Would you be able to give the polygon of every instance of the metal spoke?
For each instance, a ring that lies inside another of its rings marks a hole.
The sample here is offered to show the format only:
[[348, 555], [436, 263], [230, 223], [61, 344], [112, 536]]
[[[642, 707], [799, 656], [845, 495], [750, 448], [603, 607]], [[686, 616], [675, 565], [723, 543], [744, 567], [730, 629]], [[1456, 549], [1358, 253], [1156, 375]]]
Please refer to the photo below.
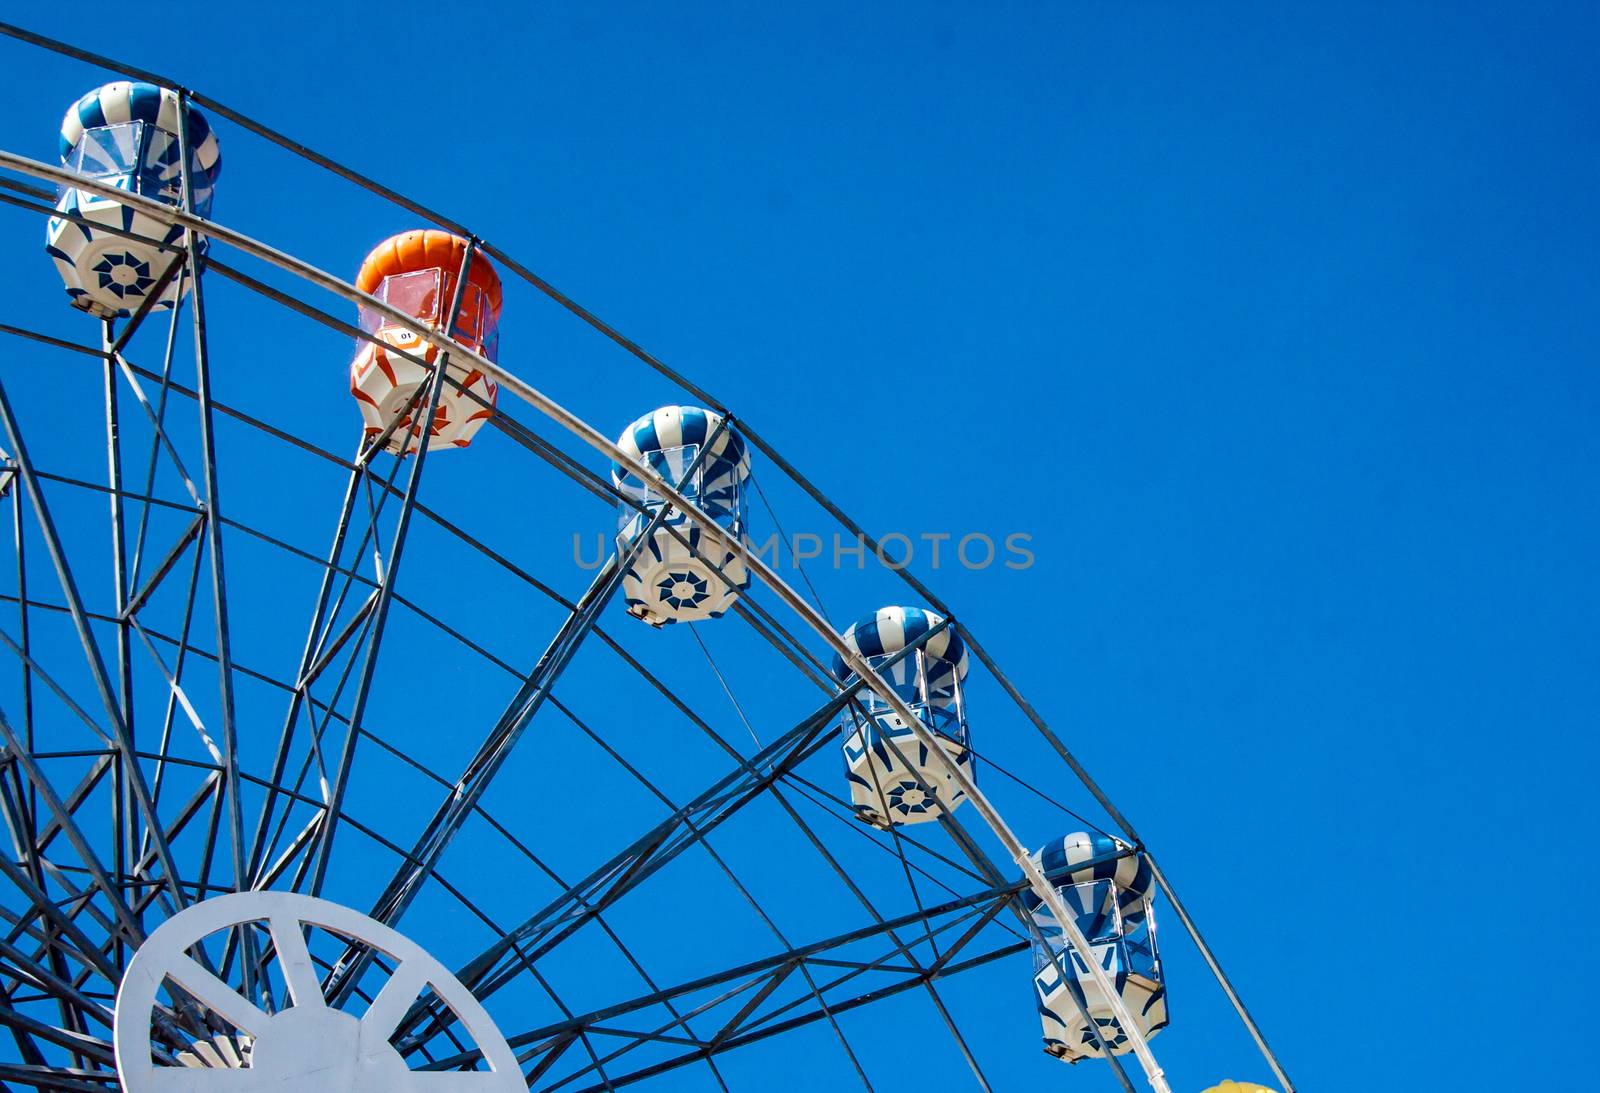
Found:
[[[203, 278], [200, 263], [201, 238], [192, 227], [184, 227], [183, 236], [189, 279], [190, 304], [193, 323], [195, 370], [206, 509], [206, 546], [210, 561], [225, 785], [217, 804], [226, 808], [235, 891], [244, 891], [248, 881], [239, 763], [229, 608], [222, 537], [220, 488], [215, 439], [215, 415], [211, 403], [211, 372]], [[194, 181], [191, 170], [187, 95], [178, 92], [178, 144], [182, 207], [186, 212], [194, 209]], [[246, 934], [247, 959], [244, 968], [244, 993], [247, 998], [254, 995], [252, 938]], [[202, 887], [209, 873], [211, 839], [201, 873]]]
[[[373, 610], [372, 627], [351, 708], [350, 719], [352, 730], [361, 725], [372, 682], [385, 625], [427, 456], [430, 448], [428, 429], [435, 418], [450, 357], [450, 350], [440, 352], [430, 380], [423, 412], [418, 420], [425, 424], [414, 454], [414, 459], [391, 543], [388, 561]], [[309, 887], [312, 894], [319, 894], [327, 871], [337, 827], [339, 808], [347, 785], [358, 736], [353, 730], [347, 733], [336, 771], [325, 822], [320, 833]], [[455, 282], [453, 296], [442, 330], [452, 330], [461, 309], [476, 242], [469, 241]]]

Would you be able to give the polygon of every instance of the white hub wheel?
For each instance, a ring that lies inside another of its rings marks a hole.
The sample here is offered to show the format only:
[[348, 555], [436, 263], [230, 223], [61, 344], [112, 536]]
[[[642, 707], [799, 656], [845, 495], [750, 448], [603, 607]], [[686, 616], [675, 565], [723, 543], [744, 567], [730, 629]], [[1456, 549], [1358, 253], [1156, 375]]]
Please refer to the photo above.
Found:
[[[482, 1005], [437, 959], [394, 930], [339, 904], [290, 892], [255, 891], [222, 896], [190, 906], [161, 925], [134, 954], [118, 993], [115, 1014], [115, 1054], [125, 1093], [194, 1093], [282, 1090], [339, 1093], [440, 1093], [448, 1088], [520, 1093], [526, 1088], [513, 1053]], [[169, 978], [211, 1011], [254, 1039], [248, 1067], [219, 1069], [156, 1065], [151, 1052], [151, 1031], [161, 986]], [[216, 932], [254, 922], [266, 922], [294, 1005], [275, 1014], [266, 1013], [187, 954], [188, 949]], [[301, 929], [307, 925], [328, 929], [373, 947], [396, 961], [393, 974], [360, 1019], [327, 1005]], [[485, 1072], [413, 1072], [388, 1041], [419, 994], [429, 987], [454, 1011], [491, 1068]]]

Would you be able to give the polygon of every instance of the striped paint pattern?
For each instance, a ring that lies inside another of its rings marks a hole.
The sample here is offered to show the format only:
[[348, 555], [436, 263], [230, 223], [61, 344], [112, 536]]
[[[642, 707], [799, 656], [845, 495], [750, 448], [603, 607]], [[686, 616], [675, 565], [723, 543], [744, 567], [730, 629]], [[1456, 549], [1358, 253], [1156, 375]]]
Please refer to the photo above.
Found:
[[[656, 409], [632, 422], [617, 440], [617, 447], [629, 458], [650, 467], [712, 519], [744, 542], [745, 511], [744, 484], [750, 474], [750, 457], [743, 439], [721, 414], [700, 407], [672, 405]], [[741, 556], [707, 536], [682, 514], [670, 509], [664, 525], [656, 530], [624, 574], [622, 589], [629, 611], [654, 625], [721, 617], [752, 580]], [[636, 538], [665, 499], [620, 464], [612, 462], [611, 481], [621, 491], [647, 506], [647, 513], [634, 513], [625, 505], [622, 538]], [[705, 449], [696, 480], [685, 481], [686, 473]], [[713, 568], [720, 568], [728, 580], [718, 577]], [[686, 549], [674, 532], [687, 542]]]
[[[722, 428], [723, 415], [696, 406], [664, 406], [642, 416], [626, 427], [616, 444], [629, 457], [646, 465], [673, 484], [679, 482], [700, 449], [713, 436], [718, 437], [701, 465], [699, 487], [686, 487], [686, 494], [714, 517], [731, 515], [738, 502], [739, 487], [750, 475], [750, 457], [742, 437], [732, 427]], [[618, 463], [611, 464], [613, 485], [639, 487], [641, 483]]]
[[[59, 149], [61, 161], [66, 162], [86, 130], [135, 121], [148, 122], [175, 136], [178, 132], [179, 104], [177, 92], [142, 82], [116, 81], [88, 92], [68, 109], [61, 125]], [[221, 163], [219, 142], [203, 113], [191, 104], [188, 110], [188, 142], [207, 183], [214, 183], [220, 172]]]
[[[944, 616], [934, 611], [912, 606], [887, 606], [855, 622], [841, 634], [842, 641], [857, 654], [869, 658], [892, 654], [901, 650], [944, 621]], [[952, 625], [931, 638], [922, 647], [929, 661], [929, 690], [941, 690], [950, 683], [952, 675], [955, 680], [965, 680], [969, 666], [968, 651]], [[837, 654], [833, 661], [833, 673], [842, 684], [854, 679], [854, 673]]]
[[[1137, 853], [1113, 859], [1120, 845], [1104, 833], [1077, 831], [1051, 842], [1031, 856], [1033, 860], [1051, 879], [1071, 907], [1081, 914], [1095, 914], [1100, 909], [1074, 905], [1082, 898], [1074, 885], [1107, 882], [1116, 890], [1117, 902], [1125, 918], [1141, 918], [1145, 899], [1152, 888], [1153, 874], [1145, 857]], [[1042, 902], [1030, 891], [1022, 892], [1024, 904], [1032, 911]], [[1097, 884], [1095, 897], [1109, 907], [1109, 891], [1102, 895]], [[1089, 866], [1096, 859], [1106, 859]]]

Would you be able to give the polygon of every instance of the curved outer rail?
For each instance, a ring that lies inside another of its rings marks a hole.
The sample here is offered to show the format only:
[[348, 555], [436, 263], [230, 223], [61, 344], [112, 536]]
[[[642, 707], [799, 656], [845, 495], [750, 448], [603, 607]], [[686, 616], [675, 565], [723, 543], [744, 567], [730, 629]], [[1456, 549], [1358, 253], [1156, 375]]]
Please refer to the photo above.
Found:
[[[132, 78], [174, 88], [194, 102], [274, 145], [439, 227], [466, 237], [472, 233], [454, 220], [202, 93], [184, 88], [178, 81], [0, 20], [0, 33], [31, 45]], [[709, 407], [727, 413], [729, 407], [683, 374], [675, 370], [500, 248], [480, 239], [481, 249], [583, 322]], [[970, 648], [1036, 729], [1135, 846], [1143, 843], [1133, 827], [970, 631], [962, 627]], [[1158, 868], [1156, 881], [1178, 909], [1181, 921], [1256, 1045], [1286, 1093], [1296, 1093], [1294, 1085], [1202, 935], [1184, 910], [1174, 889]], [[752, 444], [843, 526], [877, 549], [878, 543], [746, 423], [745, 431]], [[946, 616], [954, 614], [938, 595], [907, 567], [897, 571], [915, 593]]]
[[[497, 363], [456, 343], [448, 351], [467, 359], [510, 392], [606, 457], [637, 475], [692, 520], [707, 536], [733, 553], [909, 725], [916, 736], [942, 763], [1027, 879], [1030, 887], [1055, 918], [1111, 1008], [1112, 1014], [1128, 1038], [1153, 1091], [1170, 1093], [1170, 1088], [1145, 1039], [1065, 903], [1025, 847], [970, 776], [949, 759], [935, 735], [864, 659], [850, 648], [814, 608], [762, 560], [647, 465], [634, 460], [593, 427]], [[338, 278], [273, 247], [211, 221], [68, 170], [0, 150], [0, 166], [116, 200], [171, 226], [179, 226], [256, 257], [361, 307], [370, 308], [424, 339], [435, 332], [424, 324]]]

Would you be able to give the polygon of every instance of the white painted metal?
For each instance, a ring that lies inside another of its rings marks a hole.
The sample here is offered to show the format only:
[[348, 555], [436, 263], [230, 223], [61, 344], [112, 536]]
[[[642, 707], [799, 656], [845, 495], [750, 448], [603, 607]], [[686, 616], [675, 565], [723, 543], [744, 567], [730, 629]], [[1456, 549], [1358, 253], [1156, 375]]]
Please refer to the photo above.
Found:
[[[345, 906], [292, 892], [253, 891], [226, 895], [191, 905], [155, 930], [133, 956], [118, 993], [114, 1031], [117, 1066], [124, 1093], [446, 1093], [525, 1093], [525, 1081], [504, 1037], [478, 1001], [439, 961], [401, 934]], [[185, 952], [201, 939], [237, 924], [267, 922], [281, 971], [294, 1005], [270, 1015], [200, 965]], [[360, 1018], [327, 1005], [301, 929], [303, 925], [321, 926], [375, 947], [395, 961], [395, 971]], [[455, 1011], [491, 1070], [474, 1072], [416, 1072], [388, 1042], [411, 1003], [428, 985]], [[241, 1032], [249, 1057], [214, 1048], [215, 1039], [193, 1053], [203, 1064], [156, 1065], [151, 1052], [152, 1018], [163, 982], [169, 978]]]
[[[350, 386], [364, 420], [368, 441], [377, 437], [410, 406], [420, 388], [432, 373], [431, 366], [441, 351], [453, 352], [454, 344], [441, 336], [434, 340], [423, 339], [409, 330], [384, 325], [376, 333], [377, 343], [362, 342], [351, 367]], [[420, 406], [410, 410], [386, 442], [385, 449], [396, 454], [413, 452], [424, 443], [432, 450], [467, 447], [494, 411], [474, 400], [474, 396], [492, 407], [496, 399], [496, 383], [480, 370], [451, 363], [446, 373], [463, 386], [462, 392], [446, 385], [441, 391], [433, 422], [425, 423], [414, 420], [422, 411]]]

